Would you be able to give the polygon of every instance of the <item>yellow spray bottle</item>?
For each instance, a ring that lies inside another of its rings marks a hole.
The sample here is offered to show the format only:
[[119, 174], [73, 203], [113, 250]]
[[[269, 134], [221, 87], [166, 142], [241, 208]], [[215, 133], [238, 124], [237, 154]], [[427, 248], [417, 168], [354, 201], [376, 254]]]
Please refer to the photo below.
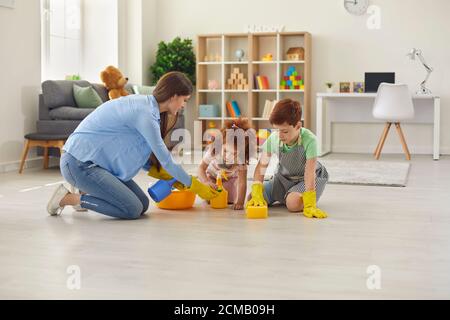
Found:
[[213, 199], [211, 199], [210, 203], [212, 208], [215, 209], [224, 209], [228, 207], [228, 191], [223, 187], [223, 183], [222, 178], [228, 179], [227, 178], [224, 170], [220, 170], [222, 171], [217, 175], [216, 181], [217, 191], [219, 192], [219, 196]]

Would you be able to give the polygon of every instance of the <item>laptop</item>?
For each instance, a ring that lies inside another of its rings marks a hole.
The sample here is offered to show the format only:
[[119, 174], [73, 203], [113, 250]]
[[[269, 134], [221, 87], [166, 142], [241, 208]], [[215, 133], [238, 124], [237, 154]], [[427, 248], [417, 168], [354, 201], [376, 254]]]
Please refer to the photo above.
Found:
[[378, 92], [378, 89], [381, 83], [388, 83], [395, 84], [395, 73], [389, 72], [391, 73], [365, 73], [365, 92], [370, 93], [374, 93]]

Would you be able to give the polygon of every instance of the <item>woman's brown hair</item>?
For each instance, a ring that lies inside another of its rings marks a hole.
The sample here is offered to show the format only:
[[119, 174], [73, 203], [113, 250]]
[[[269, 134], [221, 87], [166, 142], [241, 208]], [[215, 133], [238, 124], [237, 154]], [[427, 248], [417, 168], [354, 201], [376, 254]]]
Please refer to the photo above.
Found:
[[[162, 76], [158, 82], [154, 91], [153, 95], [158, 103], [159, 104], [163, 103], [167, 101], [171, 98], [175, 96], [188, 96], [192, 95], [193, 91], [193, 86], [191, 82], [185, 74], [180, 72], [174, 71], [175, 72], [170, 72]], [[161, 120], [160, 125], [161, 132], [161, 136], [164, 140], [169, 132], [171, 131], [176, 124], [178, 119], [178, 115], [172, 120], [169, 116], [168, 112], [165, 112], [160, 115]], [[159, 172], [161, 165], [159, 161], [153, 153], [150, 158], [152, 165], [156, 165]], [[169, 122], [173, 122], [173, 123], [169, 128]]]
[[295, 127], [301, 120], [302, 116], [302, 110], [300, 102], [289, 99], [285, 99], [278, 102], [274, 108], [272, 112], [269, 120], [272, 125], [282, 125], [286, 123], [290, 125]]

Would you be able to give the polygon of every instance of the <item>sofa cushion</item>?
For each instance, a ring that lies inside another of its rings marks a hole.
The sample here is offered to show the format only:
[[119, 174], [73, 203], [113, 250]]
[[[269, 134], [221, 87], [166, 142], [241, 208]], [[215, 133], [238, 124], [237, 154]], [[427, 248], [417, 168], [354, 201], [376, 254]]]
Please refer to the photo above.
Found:
[[85, 88], [78, 86], [75, 83], [73, 86], [74, 93], [74, 97], [77, 105], [77, 107], [85, 109], [86, 108], [96, 108], [102, 104], [103, 102], [101, 98], [94, 88], [91, 86]]
[[[102, 84], [91, 84], [100, 96], [102, 98], [103, 102], [110, 100], [109, 97], [108, 91], [104, 85]], [[130, 94], [134, 94], [133, 88], [131, 84], [127, 84], [125, 88]]]
[[76, 84], [82, 87], [86, 87], [91, 86], [89, 82], [84, 80], [78, 81], [59, 80], [57, 81], [49, 80], [42, 83], [42, 88], [45, 105], [46, 105], [48, 109], [58, 108], [59, 107], [64, 106], [77, 107], [73, 96], [73, 85]]
[[134, 85], [133, 88], [134, 93], [140, 95], [152, 95], [155, 88], [155, 87], [148, 86], [144, 86]]
[[104, 85], [102, 84], [92, 84], [92, 86], [99, 95], [101, 98], [103, 102], [105, 102], [109, 100], [108, 91]]
[[87, 116], [93, 111], [96, 109], [92, 108], [80, 108], [68, 106], [65, 106], [53, 109], [49, 112], [49, 114], [51, 119], [56, 120], [82, 120]]

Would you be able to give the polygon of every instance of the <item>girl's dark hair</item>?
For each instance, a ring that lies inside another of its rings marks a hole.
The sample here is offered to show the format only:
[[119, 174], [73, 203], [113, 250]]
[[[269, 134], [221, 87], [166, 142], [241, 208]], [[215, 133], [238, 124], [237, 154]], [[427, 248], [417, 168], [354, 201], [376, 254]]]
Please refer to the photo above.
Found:
[[301, 120], [302, 116], [302, 110], [300, 102], [289, 99], [285, 99], [278, 102], [274, 108], [271, 115], [269, 120], [272, 125], [282, 125], [286, 123], [290, 125], [295, 127]]
[[[245, 140], [245, 148], [244, 146], [245, 154], [245, 158], [241, 163], [249, 164], [250, 155], [252, 150], [250, 150], [250, 142], [252, 130], [253, 129], [248, 119], [242, 117], [232, 120], [228, 120], [224, 122], [224, 126], [220, 132], [222, 136], [223, 140], [223, 145], [227, 144], [226, 138], [227, 140], [227, 133], [231, 130], [237, 131], [242, 129], [246, 133]], [[233, 140], [233, 148], [236, 150], [241, 150], [238, 147], [238, 139], [232, 134]], [[216, 153], [213, 147], [212, 154], [214, 157]], [[238, 154], [239, 159], [243, 154]]]
[[[154, 91], [153, 95], [158, 103], [159, 104], [163, 103], [167, 101], [171, 98], [175, 96], [188, 96], [192, 95], [193, 91], [193, 86], [191, 82], [188, 78], [184, 73], [173, 71], [175, 72], [170, 72], [162, 76], [158, 82]], [[161, 132], [161, 136], [164, 140], [169, 132], [171, 131], [177, 122], [178, 118], [178, 114], [173, 121], [169, 116], [168, 111], [160, 114], [161, 121], [160, 124]], [[150, 159], [152, 165], [156, 165], [159, 172], [161, 165], [159, 161], [153, 153]], [[169, 122], [173, 122], [173, 123], [169, 128]]]

